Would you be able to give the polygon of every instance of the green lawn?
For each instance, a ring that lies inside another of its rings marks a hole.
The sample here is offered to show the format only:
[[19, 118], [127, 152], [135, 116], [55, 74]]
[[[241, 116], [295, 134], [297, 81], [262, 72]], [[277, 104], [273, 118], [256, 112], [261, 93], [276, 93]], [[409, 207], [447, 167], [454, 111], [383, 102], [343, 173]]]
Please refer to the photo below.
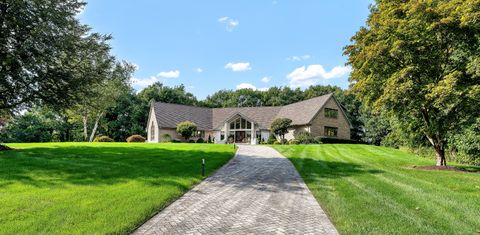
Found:
[[413, 155], [389, 148], [361, 145], [324, 145], [273, 146], [279, 151], [289, 158], [301, 174], [310, 189], [330, 218], [342, 234], [480, 234], [480, 174], [474, 173], [415, 170], [411, 166], [432, 165], [434, 161], [417, 157]]
[[92, 143], [50, 143], [48, 144], [8, 144], [18, 150], [0, 152], [0, 234], [88, 234], [127, 233], [180, 196], [195, 184], [201, 182], [201, 159], [206, 158], [206, 173], [210, 174], [228, 161], [233, 155], [234, 150], [231, 145], [198, 144], [162, 144]]

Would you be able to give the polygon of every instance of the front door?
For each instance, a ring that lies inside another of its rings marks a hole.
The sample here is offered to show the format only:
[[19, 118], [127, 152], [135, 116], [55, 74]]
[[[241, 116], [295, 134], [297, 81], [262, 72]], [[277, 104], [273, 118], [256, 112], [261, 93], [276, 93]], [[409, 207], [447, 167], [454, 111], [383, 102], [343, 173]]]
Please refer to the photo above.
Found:
[[235, 134], [235, 142], [238, 143], [243, 143], [245, 138], [245, 131], [236, 131]]

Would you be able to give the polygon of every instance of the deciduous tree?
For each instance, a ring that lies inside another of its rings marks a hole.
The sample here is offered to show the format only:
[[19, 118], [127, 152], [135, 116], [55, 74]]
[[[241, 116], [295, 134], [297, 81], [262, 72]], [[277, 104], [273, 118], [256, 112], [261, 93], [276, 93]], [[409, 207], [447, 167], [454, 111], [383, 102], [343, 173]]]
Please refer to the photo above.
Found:
[[285, 142], [285, 134], [288, 133], [288, 127], [289, 129], [291, 122], [292, 124], [292, 120], [287, 118], [276, 118], [271, 124], [270, 129], [272, 132], [281, 137], [281, 143], [284, 144]]
[[110, 49], [108, 42], [110, 36], [91, 32], [88, 26], [81, 24], [76, 16], [85, 4], [80, 0], [6, 0], [0, 2], [0, 110], [12, 112], [34, 104], [46, 104], [61, 108], [68, 107], [73, 104], [80, 98], [82, 90], [89, 85], [95, 83], [109, 65], [112, 59], [109, 53]]
[[361, 28], [352, 38], [352, 44], [345, 48], [345, 54], [349, 56], [348, 64], [353, 68], [350, 79], [353, 85], [352, 89], [365, 104], [373, 108], [374, 112], [382, 112], [397, 119], [405, 132], [415, 132], [424, 134], [436, 151], [438, 165], [446, 165], [445, 150], [449, 133], [459, 129], [479, 115], [480, 91], [480, 10], [480, 0], [429, 0], [425, 1], [415, 0], [406, 1], [388, 0], [378, 0], [372, 7], [366, 26]]

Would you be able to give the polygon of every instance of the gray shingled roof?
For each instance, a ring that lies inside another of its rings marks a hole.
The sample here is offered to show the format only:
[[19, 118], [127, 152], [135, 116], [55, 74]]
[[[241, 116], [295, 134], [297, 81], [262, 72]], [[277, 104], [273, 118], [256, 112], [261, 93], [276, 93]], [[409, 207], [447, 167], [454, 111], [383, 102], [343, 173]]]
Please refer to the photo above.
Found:
[[311, 121], [332, 95], [330, 94], [283, 106], [261, 107], [220, 108], [207, 108], [157, 102], [154, 105], [155, 114], [159, 128], [175, 128], [179, 122], [187, 121], [191, 121], [197, 124], [198, 129], [204, 130], [221, 129], [223, 124], [230, 118], [239, 115], [244, 117], [258, 124], [261, 129], [268, 129], [271, 123], [275, 118], [282, 117], [288, 118], [292, 120], [292, 125], [302, 125], [309, 124]]
[[204, 130], [208, 130], [212, 129], [212, 109], [210, 108], [197, 107], [184, 105], [156, 102], [154, 106], [155, 115], [157, 119], [157, 125], [161, 128], [175, 128], [178, 123], [185, 121], [191, 121], [197, 124], [198, 129]]
[[321, 96], [310, 99], [303, 101], [283, 106], [279, 113], [278, 112], [277, 117], [283, 117], [288, 118], [292, 120], [292, 125], [302, 125], [310, 123], [310, 122], [325, 104], [332, 95], [331, 93], [327, 95]]

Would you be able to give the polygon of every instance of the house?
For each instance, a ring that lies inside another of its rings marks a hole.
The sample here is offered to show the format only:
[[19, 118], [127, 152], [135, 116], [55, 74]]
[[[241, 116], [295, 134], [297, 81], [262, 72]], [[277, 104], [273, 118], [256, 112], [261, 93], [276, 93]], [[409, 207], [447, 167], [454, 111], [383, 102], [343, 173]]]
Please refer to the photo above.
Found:
[[182, 138], [176, 131], [176, 125], [181, 122], [186, 121], [191, 121], [196, 123], [198, 131], [193, 135], [192, 139], [202, 138], [206, 140], [210, 137], [216, 143], [245, 143], [256, 144], [261, 140], [266, 141], [270, 134], [269, 128], [273, 120], [280, 117], [288, 118], [292, 120], [292, 125], [285, 137], [287, 140], [293, 139], [296, 133], [305, 132], [309, 133], [313, 136], [318, 136], [343, 139], [350, 139], [350, 134], [351, 124], [346, 115], [341, 105], [332, 94], [328, 94], [303, 101], [283, 106], [259, 107], [219, 108], [208, 108], [157, 102], [151, 104], [148, 121], [147, 132], [148, 142], [158, 143], [164, 138], [176, 139], [181, 140]]

